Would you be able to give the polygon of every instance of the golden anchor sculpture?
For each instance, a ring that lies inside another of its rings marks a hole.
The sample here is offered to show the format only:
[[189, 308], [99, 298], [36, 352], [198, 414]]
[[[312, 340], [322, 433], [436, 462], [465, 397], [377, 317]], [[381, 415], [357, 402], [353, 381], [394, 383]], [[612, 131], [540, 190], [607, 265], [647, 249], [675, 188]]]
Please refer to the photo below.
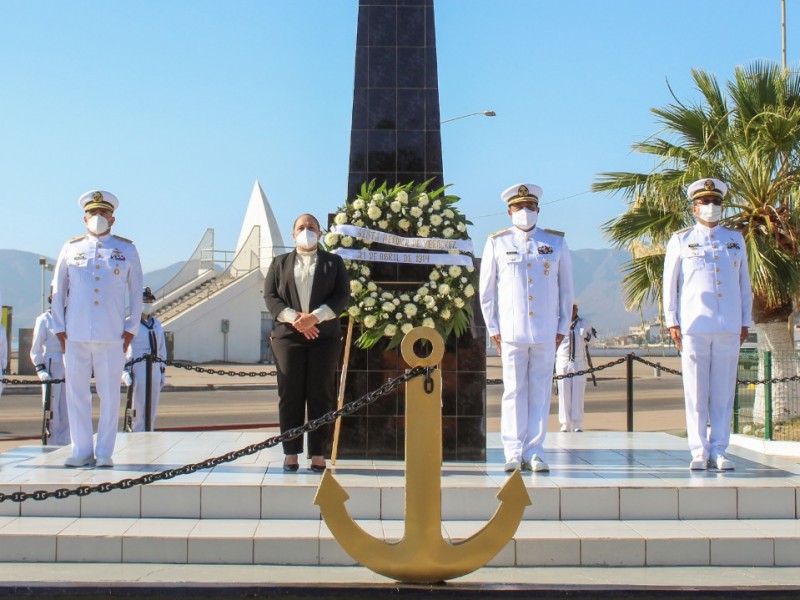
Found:
[[[525, 509], [531, 502], [519, 471], [515, 471], [497, 494], [500, 504], [491, 519], [477, 532], [463, 541], [452, 543], [442, 537], [441, 498], [442, 430], [441, 402], [442, 378], [439, 369], [432, 369], [427, 377], [417, 377], [406, 382], [406, 441], [405, 532], [398, 542], [385, 542], [366, 533], [352, 518], [345, 507], [345, 502], [349, 497], [328, 469], [324, 474], [313, 502], [319, 506], [323, 519], [340, 545], [353, 559], [376, 573], [407, 583], [432, 583], [465, 575], [485, 565], [511, 540], [517, 529]], [[420, 327], [408, 332], [401, 344], [402, 356], [410, 367], [435, 367], [441, 360], [444, 353], [444, 342], [435, 329]], [[421, 339], [427, 340], [434, 347], [428, 357], [418, 357], [413, 350], [414, 343]]]

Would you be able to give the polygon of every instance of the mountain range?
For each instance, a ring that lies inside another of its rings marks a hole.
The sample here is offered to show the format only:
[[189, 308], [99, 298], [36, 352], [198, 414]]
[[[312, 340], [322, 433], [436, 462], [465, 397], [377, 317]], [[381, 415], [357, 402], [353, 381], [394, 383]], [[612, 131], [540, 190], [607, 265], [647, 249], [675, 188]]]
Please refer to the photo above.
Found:
[[[642, 317], [638, 312], [626, 312], [621, 286], [622, 267], [631, 258], [628, 252], [611, 249], [571, 250], [575, 296], [579, 302], [579, 312], [596, 328], [599, 338], [607, 338], [626, 333], [629, 326], [640, 324]], [[42, 268], [39, 263], [40, 255], [29, 252], [16, 250], [0, 250], [0, 297], [2, 304], [13, 308], [13, 321], [12, 326], [15, 340], [19, 328], [30, 328], [41, 311], [42, 299]], [[155, 291], [169, 281], [182, 266], [182, 261], [144, 274], [144, 284]], [[649, 321], [656, 315], [656, 309], [650, 305], [643, 310], [644, 318]], [[52, 273], [48, 272], [45, 279], [49, 283]], [[47, 262], [54, 264], [55, 260], [48, 257]]]

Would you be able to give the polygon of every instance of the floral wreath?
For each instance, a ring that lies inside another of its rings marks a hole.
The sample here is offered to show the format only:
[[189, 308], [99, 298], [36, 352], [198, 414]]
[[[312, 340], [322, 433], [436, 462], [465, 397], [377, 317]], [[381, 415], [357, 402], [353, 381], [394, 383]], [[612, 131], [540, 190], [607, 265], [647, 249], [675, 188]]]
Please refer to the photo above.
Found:
[[[368, 349], [384, 338], [388, 339], [388, 349], [397, 346], [405, 334], [415, 327], [424, 326], [436, 329], [446, 340], [452, 334], [459, 338], [468, 328], [473, 312], [471, 304], [477, 285], [477, 273], [473, 265], [433, 265], [426, 282], [414, 291], [390, 291], [384, 289], [370, 278], [371, 271], [368, 261], [345, 260], [350, 276], [351, 299], [346, 310], [349, 315], [362, 329], [356, 345]], [[338, 209], [334, 219], [335, 225], [351, 225], [407, 237], [468, 240], [467, 226], [473, 224], [454, 206], [460, 197], [444, 194], [446, 187], [428, 191], [429, 180], [421, 184], [408, 183], [389, 188], [386, 182], [377, 187], [374, 180], [364, 184], [356, 198]], [[324, 236], [324, 244], [331, 251], [341, 248], [357, 250], [369, 248], [372, 241], [336, 233], [334, 228]], [[466, 255], [472, 258], [472, 253], [451, 249], [449, 253]]]

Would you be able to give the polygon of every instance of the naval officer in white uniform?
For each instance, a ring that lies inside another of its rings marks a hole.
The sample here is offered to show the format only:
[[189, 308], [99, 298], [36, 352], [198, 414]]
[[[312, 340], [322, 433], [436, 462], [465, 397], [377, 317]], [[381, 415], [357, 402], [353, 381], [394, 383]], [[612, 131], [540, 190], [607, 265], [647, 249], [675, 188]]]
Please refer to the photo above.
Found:
[[681, 355], [686, 412], [688, 442], [692, 457], [690, 470], [705, 470], [708, 466], [722, 470], [734, 469], [734, 463], [724, 455], [729, 443], [739, 349], [751, 325], [752, 297], [745, 243], [742, 234], [719, 225], [727, 185], [720, 180], [707, 178], [692, 183], [687, 190], [697, 224], [674, 234], [667, 245], [663, 278], [665, 323]]
[[480, 273], [480, 302], [487, 329], [502, 358], [504, 392], [501, 403], [501, 430], [507, 473], [519, 468], [534, 471], [549, 471], [543, 448], [549, 412], [555, 350], [569, 330], [573, 303], [573, 286], [570, 254], [562, 233], [536, 227], [542, 188], [532, 184], [517, 184], [503, 191], [501, 198], [508, 208], [513, 226], [489, 236], [482, 257]]
[[[564, 376], [588, 369], [587, 345], [593, 334], [593, 329], [587, 321], [578, 315], [578, 305], [576, 300], [573, 305], [571, 322], [569, 332], [558, 347], [556, 353], [555, 373]], [[584, 402], [586, 379], [586, 374], [559, 379], [557, 383], [559, 403], [559, 420], [561, 424], [560, 432], [583, 432], [582, 423], [584, 419]]]
[[[53, 317], [50, 309], [37, 317], [35, 321], [30, 356], [31, 361], [35, 366], [39, 379], [43, 382], [53, 379], [63, 379], [65, 374], [63, 353], [60, 341], [53, 332]], [[64, 382], [50, 385], [50, 410], [52, 417], [49, 422], [49, 430], [48, 445], [70, 445], [70, 435], [68, 415], [66, 401], [66, 386]], [[43, 404], [46, 400], [47, 386], [42, 385]], [[52, 305], [52, 290], [48, 299]]]
[[[130, 240], [110, 234], [115, 220], [113, 213], [119, 205], [117, 198], [109, 192], [94, 190], [80, 196], [79, 204], [84, 211], [87, 234], [71, 239], [64, 244], [57, 260], [53, 282], [53, 330], [64, 348], [67, 401], [72, 443], [72, 455], [64, 462], [67, 467], [111, 467], [120, 411], [120, 381], [125, 361], [125, 351], [138, 330], [142, 307], [142, 270], [137, 250]], [[100, 404], [96, 446], [93, 442], [92, 407], [90, 380], [93, 371]], [[126, 317], [126, 291], [130, 302], [130, 317]]]

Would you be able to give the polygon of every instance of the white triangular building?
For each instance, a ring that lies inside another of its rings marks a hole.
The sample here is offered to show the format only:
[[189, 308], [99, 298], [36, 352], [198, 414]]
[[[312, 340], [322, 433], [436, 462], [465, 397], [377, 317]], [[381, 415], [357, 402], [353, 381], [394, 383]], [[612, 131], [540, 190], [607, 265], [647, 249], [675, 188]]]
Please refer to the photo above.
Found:
[[273, 326], [273, 318], [267, 310], [263, 296], [264, 280], [273, 258], [292, 249], [285, 246], [276, 219], [260, 183], [255, 181], [243, 221], [235, 251], [218, 250], [215, 245], [214, 229], [207, 229], [194, 251], [182, 268], [170, 281], [156, 292], [155, 314], [162, 322], [174, 360], [197, 362], [227, 361], [241, 363], [273, 362], [268, 338]]

